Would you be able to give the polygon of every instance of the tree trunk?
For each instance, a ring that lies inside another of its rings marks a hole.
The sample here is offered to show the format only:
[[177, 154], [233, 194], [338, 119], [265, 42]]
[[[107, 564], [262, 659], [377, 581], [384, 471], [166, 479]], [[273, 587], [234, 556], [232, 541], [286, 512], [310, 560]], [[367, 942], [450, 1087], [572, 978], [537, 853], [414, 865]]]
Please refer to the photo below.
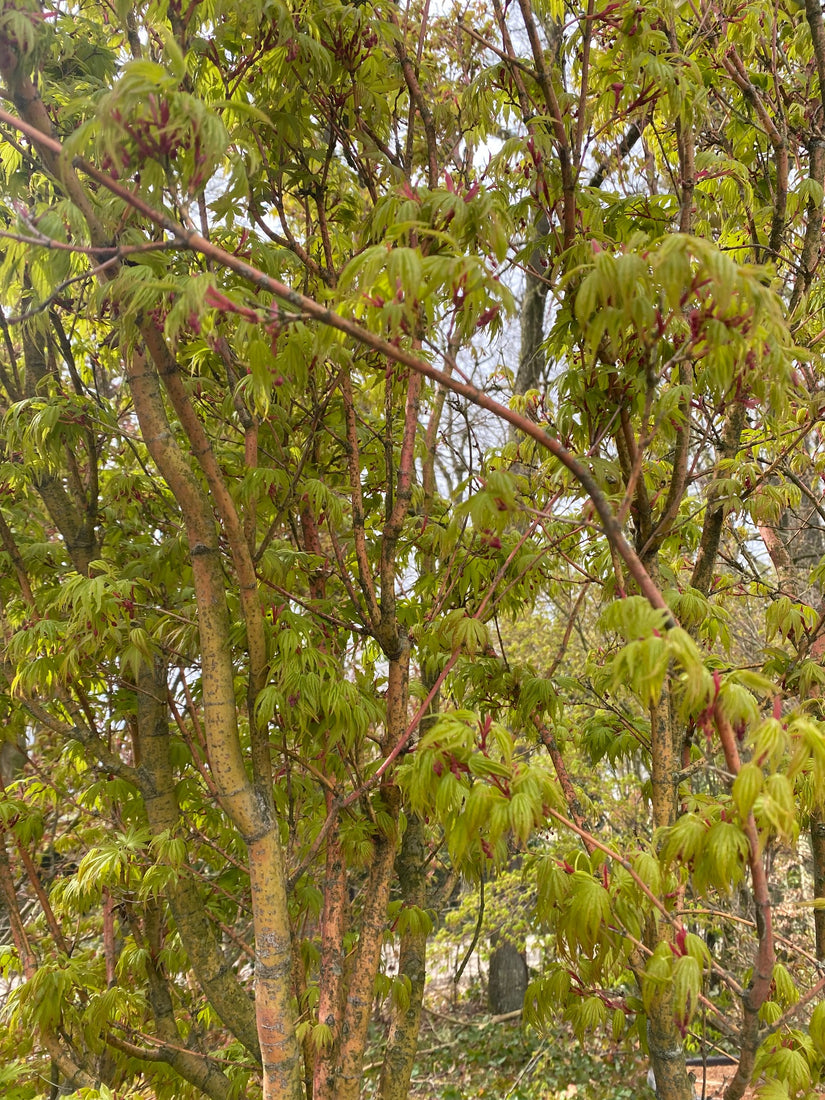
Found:
[[[167, 898], [190, 963], [211, 1006], [225, 1025], [256, 1059], [260, 1061], [260, 1050], [256, 1028], [254, 1005], [237, 981], [232, 968], [223, 953], [214, 928], [207, 915], [197, 884], [184, 867], [168, 887]], [[139, 761], [137, 770], [150, 829], [155, 836], [164, 832], [175, 833], [179, 824], [179, 815], [169, 751], [169, 720], [166, 668], [159, 658], [153, 665], [142, 665], [137, 678], [137, 730], [136, 757]]]
[[[693, 1100], [693, 1089], [685, 1064], [685, 1055], [681, 1032], [676, 1022], [672, 987], [668, 984], [654, 993], [647, 1012], [649, 1049], [659, 1100]], [[682, 759], [675, 740], [668, 688], [650, 710], [653, 820], [654, 830], [672, 826], [678, 816], [677, 779]], [[673, 928], [661, 919], [652, 918], [646, 939], [649, 949], [653, 952], [659, 943], [673, 941]]]
[[504, 939], [496, 948], [490, 957], [488, 976], [488, 1003], [491, 1014], [500, 1015], [520, 1011], [523, 1007], [528, 981], [528, 970], [524, 955], [511, 941]]
[[[426, 972], [426, 956], [428, 931], [418, 925], [405, 930], [401, 937], [399, 960], [399, 977], [408, 981], [408, 995], [406, 1002], [395, 999], [392, 1006], [392, 1015], [382, 1069], [379, 1091], [380, 1100], [407, 1100], [420, 1029]], [[427, 902], [426, 891], [424, 825], [419, 816], [413, 813], [409, 816], [396, 866], [396, 870], [405, 906], [414, 906], [423, 910]]]
[[[813, 861], [814, 893], [814, 899], [825, 899], [825, 821], [820, 810], [812, 814], [811, 821], [811, 842]], [[814, 911], [814, 919], [816, 943], [816, 958], [821, 961], [825, 960], [825, 909], [817, 907]]]
[[526, 273], [526, 282], [521, 313], [521, 345], [518, 369], [514, 384], [514, 393], [523, 394], [538, 387], [543, 377], [546, 364], [543, 347], [544, 335], [544, 319], [548, 286], [546, 279], [540, 273], [541, 255], [538, 248], [534, 253]]

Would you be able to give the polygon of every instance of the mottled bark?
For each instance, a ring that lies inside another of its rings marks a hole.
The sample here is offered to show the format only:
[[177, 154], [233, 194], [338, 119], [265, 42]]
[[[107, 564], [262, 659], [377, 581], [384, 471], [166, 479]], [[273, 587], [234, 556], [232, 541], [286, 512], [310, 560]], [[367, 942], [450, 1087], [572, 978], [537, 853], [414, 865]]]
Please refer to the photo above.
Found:
[[[725, 507], [715, 503], [717, 495], [714, 484], [715, 479], [725, 479], [728, 475], [727, 470], [720, 470], [708, 488], [705, 516], [698, 552], [690, 584], [704, 595], [709, 593], [712, 582], [724, 523]], [[745, 424], [745, 407], [741, 401], [736, 401], [731, 407], [723, 427], [721, 444], [717, 457], [717, 462], [727, 461], [733, 458], [738, 451], [742, 432]]]
[[[416, 1053], [421, 1020], [426, 972], [427, 931], [407, 928], [401, 936], [398, 975], [408, 981], [408, 999], [406, 1004], [393, 1003], [391, 1020], [384, 1057], [379, 1088], [379, 1100], [406, 1100]], [[410, 814], [396, 865], [396, 871], [404, 905], [425, 909], [427, 900], [425, 865], [427, 853], [424, 838], [424, 827], [419, 815]]]
[[204, 722], [211, 772], [223, 807], [247, 844], [256, 941], [256, 1020], [263, 1065], [264, 1100], [298, 1100], [301, 1094], [300, 1062], [291, 997], [291, 943], [283, 859], [271, 808], [247, 776], [238, 730], [227, 601], [218, 534], [210, 499], [201, 481], [176, 442], [165, 413], [157, 374], [144, 354], [137, 348], [128, 361], [128, 380], [145, 444], [175, 497], [185, 521], [198, 609], [203, 691]]
[[397, 843], [395, 831], [400, 807], [399, 791], [395, 786], [385, 785], [381, 788], [385, 814], [391, 824], [392, 831], [378, 833], [373, 840], [373, 855], [366, 890], [359, 937], [346, 999], [342, 1031], [341, 1051], [334, 1100], [359, 1100], [367, 1035], [374, 994], [374, 985], [379, 965]]
[[681, 1035], [674, 1023], [674, 1001], [671, 987], [668, 985], [654, 993], [647, 1015], [648, 1021], [648, 1041], [651, 1064], [655, 1078], [658, 1100], [694, 1100], [693, 1086], [685, 1065], [685, 1056]]
[[[210, 1004], [224, 1024], [256, 1059], [260, 1059], [254, 1004], [238, 982], [218, 940], [214, 926], [208, 917], [200, 890], [189, 871], [184, 866], [169, 884], [166, 895], [182, 942], [199, 983]], [[179, 822], [179, 814], [169, 750], [169, 719], [166, 668], [159, 658], [153, 666], [142, 665], [137, 680], [137, 772], [150, 828], [155, 835], [177, 830]]]
[[[686, 1069], [682, 1032], [677, 1025], [672, 987], [668, 984], [655, 990], [647, 1013], [649, 1050], [659, 1100], [693, 1100], [692, 1084]], [[681, 762], [681, 754], [676, 742], [668, 691], [650, 707], [651, 769], [653, 823], [655, 830], [671, 826], [678, 815], [678, 778]], [[648, 947], [653, 951], [660, 942], [672, 942], [674, 928], [660, 918], [651, 916], [646, 937]]]
[[544, 376], [546, 365], [543, 343], [545, 337], [544, 322], [548, 289], [548, 282], [541, 272], [546, 265], [542, 258], [541, 250], [537, 248], [534, 252], [525, 275], [525, 286], [521, 310], [521, 343], [518, 368], [514, 383], [514, 393], [519, 394], [538, 388]]
[[318, 1021], [330, 1029], [330, 1041], [316, 1052], [313, 1070], [312, 1100], [331, 1100], [334, 1095], [341, 1038], [346, 962], [344, 952], [344, 937], [349, 916], [347, 869], [337, 824], [331, 828], [327, 842], [321, 923], [321, 953], [319, 977]]
[[651, 769], [652, 803], [654, 829], [669, 827], [675, 822], [678, 811], [677, 790], [679, 773], [681, 765], [681, 755], [676, 743], [669, 701], [669, 693], [665, 693], [650, 709]]

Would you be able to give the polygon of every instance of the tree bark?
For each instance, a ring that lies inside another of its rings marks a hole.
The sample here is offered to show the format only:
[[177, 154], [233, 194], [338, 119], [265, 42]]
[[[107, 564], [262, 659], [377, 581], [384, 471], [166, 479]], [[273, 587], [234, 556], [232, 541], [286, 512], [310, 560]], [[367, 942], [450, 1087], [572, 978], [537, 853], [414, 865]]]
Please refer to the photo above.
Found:
[[[525, 287], [521, 311], [521, 342], [518, 368], [514, 384], [514, 391], [518, 396], [538, 387], [543, 377], [546, 365], [543, 344], [545, 335], [544, 324], [548, 283], [542, 272], [548, 267], [542, 249], [537, 245], [532, 254], [525, 273]], [[535, 226], [535, 237], [541, 237], [548, 232], [549, 226], [546, 216], [542, 214]]]
[[[647, 1012], [649, 1049], [659, 1100], [693, 1100], [693, 1089], [685, 1064], [685, 1055], [681, 1031], [677, 1025], [672, 989], [669, 984], [655, 992]], [[681, 758], [675, 742], [669, 692], [665, 692], [650, 708], [653, 829], [667, 828], [675, 822], [678, 811], [677, 787]], [[646, 940], [651, 952], [662, 942], [673, 942], [673, 928], [661, 919], [651, 916]]]
[[301, 1093], [300, 1062], [291, 995], [291, 940], [283, 859], [270, 799], [266, 803], [248, 778], [238, 730], [228, 610], [218, 536], [210, 498], [174, 438], [165, 413], [157, 374], [144, 353], [137, 348], [128, 361], [128, 380], [145, 444], [179, 505], [186, 526], [198, 609], [205, 729], [210, 765], [220, 802], [247, 844], [256, 942], [256, 1020], [262, 1058], [265, 1100], [299, 1100]]
[[[428, 932], [418, 929], [407, 929], [401, 937], [398, 974], [408, 981], [408, 999], [406, 1004], [394, 1002], [379, 1086], [380, 1100], [407, 1100], [420, 1029], [426, 972], [426, 957]], [[414, 813], [409, 816], [396, 866], [396, 870], [404, 904], [424, 909], [427, 900], [425, 867], [426, 855], [423, 821]]]
[[[181, 868], [178, 875], [168, 888], [167, 897], [181, 939], [199, 983], [210, 1004], [224, 1024], [258, 1061], [261, 1056], [256, 1027], [254, 1004], [238, 983], [218, 940], [214, 927], [206, 915], [204, 902], [197, 884], [186, 868]], [[164, 832], [175, 833], [179, 824], [179, 813], [169, 752], [169, 721], [166, 667], [159, 657], [152, 666], [142, 665], [137, 678], [137, 699], [138, 775], [150, 828], [155, 836]]]
[[[814, 899], [825, 899], [825, 821], [821, 810], [812, 814], [810, 827], [814, 885]], [[815, 940], [816, 958], [821, 961], [825, 960], [825, 909], [817, 908], [814, 912]]]

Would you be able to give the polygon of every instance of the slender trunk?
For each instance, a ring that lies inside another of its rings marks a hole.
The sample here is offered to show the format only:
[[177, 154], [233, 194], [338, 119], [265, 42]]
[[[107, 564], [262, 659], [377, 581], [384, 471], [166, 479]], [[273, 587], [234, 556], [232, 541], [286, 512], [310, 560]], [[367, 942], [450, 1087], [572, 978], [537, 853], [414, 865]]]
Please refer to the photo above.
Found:
[[[399, 976], [408, 980], [408, 998], [403, 1002], [396, 1001], [393, 1005], [392, 1016], [382, 1069], [379, 1090], [380, 1100], [406, 1100], [416, 1053], [422, 1013], [426, 970], [427, 931], [418, 926], [405, 930], [401, 937], [399, 960]], [[396, 869], [405, 907], [425, 908], [426, 903], [426, 890], [424, 825], [419, 816], [411, 813], [403, 838]]]
[[162, 944], [162, 917], [160, 906], [150, 901], [145, 907], [144, 928], [149, 948], [146, 968], [148, 987], [148, 1000], [153, 1013], [158, 1037], [166, 1046], [160, 1048], [164, 1060], [186, 1080], [193, 1084], [213, 1100], [229, 1100], [231, 1093], [231, 1083], [220, 1070], [207, 1059], [186, 1048], [186, 1039], [179, 1032], [168, 982], [164, 977], [157, 961], [159, 957]]
[[[725, 1093], [725, 1100], [740, 1100], [749, 1084], [755, 1066], [756, 1054], [761, 1040], [759, 1014], [771, 991], [775, 958], [772, 913], [764, 855], [753, 812], [750, 812], [744, 824], [744, 830], [748, 840], [748, 860], [752, 883], [757, 941], [750, 981], [742, 999], [742, 1024], [740, 1036], [740, 1057], [736, 1072]], [[741, 767], [735, 732], [718, 704], [714, 711], [714, 718], [724, 753], [727, 771], [736, 777]]]
[[359, 1100], [367, 1033], [374, 996], [375, 979], [378, 972], [396, 849], [396, 832], [400, 802], [399, 791], [395, 786], [385, 785], [381, 789], [385, 816], [389, 819], [391, 831], [379, 833], [374, 840], [374, 852], [367, 886], [358, 945], [350, 979], [343, 1022], [341, 1051], [334, 1100]]
[[[813, 856], [814, 894], [814, 899], [825, 899], [825, 821], [819, 811], [811, 817], [811, 844]], [[825, 909], [814, 909], [814, 917], [816, 944], [816, 958], [821, 961], [825, 960]]]
[[[715, 484], [711, 483], [706, 494], [707, 500], [704, 523], [697, 556], [690, 584], [705, 596], [710, 591], [724, 524], [725, 507], [714, 503], [718, 495]], [[717, 457], [718, 462], [732, 459], [737, 453], [745, 424], [746, 410], [742, 400], [734, 402], [729, 412], [722, 431], [722, 444]], [[713, 480], [723, 480], [728, 477], [727, 471], [722, 469]]]
[[667, 692], [650, 708], [651, 764], [651, 773], [653, 821], [655, 829], [671, 826], [675, 822], [678, 810], [677, 797], [677, 778], [681, 763], [681, 754], [677, 750], [675, 742], [669, 702], [669, 696]]
[[[676, 1023], [673, 993], [669, 983], [657, 989], [651, 1000], [647, 1013], [650, 1056], [659, 1100], [693, 1100], [693, 1089], [686, 1069], [682, 1035]], [[678, 810], [677, 793], [677, 778], [680, 766], [681, 754], [674, 741], [674, 732], [668, 695], [666, 691], [651, 708], [652, 804], [654, 829], [668, 827], [675, 822]], [[672, 927], [652, 916], [647, 937], [649, 949], [654, 950], [657, 944], [672, 940]]]
[[327, 843], [323, 909], [321, 921], [321, 950], [319, 986], [318, 1021], [330, 1029], [330, 1040], [315, 1054], [312, 1100], [332, 1100], [335, 1090], [337, 1056], [340, 1049], [345, 971], [344, 942], [348, 913], [347, 874], [337, 823], [331, 830]]
[[[525, 287], [521, 311], [521, 343], [518, 368], [514, 384], [514, 393], [521, 395], [538, 386], [545, 371], [544, 336], [544, 319], [549, 285], [542, 273], [547, 267], [544, 250], [537, 244], [532, 254], [525, 275]], [[536, 222], [534, 233], [537, 238], [545, 236], [550, 228], [546, 215], [542, 214]]]

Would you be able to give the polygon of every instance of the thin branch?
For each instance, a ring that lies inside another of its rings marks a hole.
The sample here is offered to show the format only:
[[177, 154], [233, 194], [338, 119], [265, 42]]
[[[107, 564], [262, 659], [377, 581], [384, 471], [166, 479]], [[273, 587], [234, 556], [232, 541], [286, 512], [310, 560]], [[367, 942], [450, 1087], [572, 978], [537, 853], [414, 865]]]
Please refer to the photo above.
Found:
[[[438, 145], [433, 115], [423, 94], [415, 69], [407, 53], [403, 39], [400, 35], [395, 44], [395, 48], [411, 100], [418, 112], [423, 124], [427, 149], [428, 163], [428, 186], [432, 189], [437, 188], [439, 175], [438, 164]], [[391, 7], [388, 18], [400, 31], [398, 19]]]

